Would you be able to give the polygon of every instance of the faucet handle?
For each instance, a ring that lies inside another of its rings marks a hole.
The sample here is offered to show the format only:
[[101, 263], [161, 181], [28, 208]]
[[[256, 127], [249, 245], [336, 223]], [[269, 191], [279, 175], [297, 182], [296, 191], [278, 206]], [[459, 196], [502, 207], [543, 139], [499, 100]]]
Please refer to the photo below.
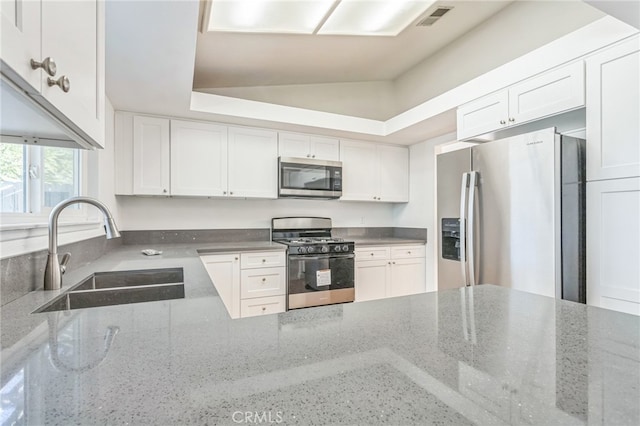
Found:
[[66, 266], [69, 261], [71, 257], [71, 254], [69, 253], [65, 253], [60, 261], [60, 270], [63, 275], [66, 271]]

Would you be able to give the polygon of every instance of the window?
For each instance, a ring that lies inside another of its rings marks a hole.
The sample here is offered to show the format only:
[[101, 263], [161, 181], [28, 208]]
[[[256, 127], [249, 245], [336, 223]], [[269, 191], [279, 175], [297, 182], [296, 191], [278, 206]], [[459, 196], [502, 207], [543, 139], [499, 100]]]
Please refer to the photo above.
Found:
[[[0, 211], [5, 219], [8, 214], [14, 214], [25, 219], [46, 216], [52, 207], [61, 201], [70, 197], [81, 195], [81, 152], [77, 149], [0, 143]], [[78, 205], [68, 207], [78, 209]]]

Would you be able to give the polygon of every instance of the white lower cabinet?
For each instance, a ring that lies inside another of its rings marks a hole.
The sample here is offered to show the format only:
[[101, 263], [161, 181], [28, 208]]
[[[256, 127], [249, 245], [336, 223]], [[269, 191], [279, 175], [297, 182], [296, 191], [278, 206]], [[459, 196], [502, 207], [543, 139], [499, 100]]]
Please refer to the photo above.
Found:
[[426, 288], [425, 271], [425, 245], [412, 245], [410, 246], [370, 247], [356, 248], [355, 295], [355, 302], [414, 294], [424, 292]]
[[640, 178], [628, 178], [587, 182], [587, 304], [632, 314], [640, 316]]
[[285, 252], [271, 251], [269, 252], [256, 252], [230, 253], [200, 256], [202, 261], [219, 295], [232, 318], [240, 318], [286, 311], [286, 283]]

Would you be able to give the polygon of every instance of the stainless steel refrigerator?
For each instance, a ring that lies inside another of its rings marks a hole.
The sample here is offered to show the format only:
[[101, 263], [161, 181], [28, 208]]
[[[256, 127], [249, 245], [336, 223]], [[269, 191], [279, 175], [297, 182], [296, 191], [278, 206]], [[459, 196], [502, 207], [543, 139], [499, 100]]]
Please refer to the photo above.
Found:
[[560, 135], [552, 128], [486, 143], [437, 156], [438, 268], [438, 288], [443, 289], [482, 284], [493, 284], [533, 293], [585, 303], [585, 191], [584, 140]]

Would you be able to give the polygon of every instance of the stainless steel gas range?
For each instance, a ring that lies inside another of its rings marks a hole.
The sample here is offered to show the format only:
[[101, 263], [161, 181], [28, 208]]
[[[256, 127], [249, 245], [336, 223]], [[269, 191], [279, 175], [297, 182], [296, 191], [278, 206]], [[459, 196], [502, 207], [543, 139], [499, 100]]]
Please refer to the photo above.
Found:
[[288, 246], [287, 266], [288, 278], [287, 295], [288, 309], [293, 309], [354, 301], [355, 292], [354, 285], [354, 242], [332, 237], [332, 225], [331, 218], [305, 217], [272, 218], [272, 240]]

